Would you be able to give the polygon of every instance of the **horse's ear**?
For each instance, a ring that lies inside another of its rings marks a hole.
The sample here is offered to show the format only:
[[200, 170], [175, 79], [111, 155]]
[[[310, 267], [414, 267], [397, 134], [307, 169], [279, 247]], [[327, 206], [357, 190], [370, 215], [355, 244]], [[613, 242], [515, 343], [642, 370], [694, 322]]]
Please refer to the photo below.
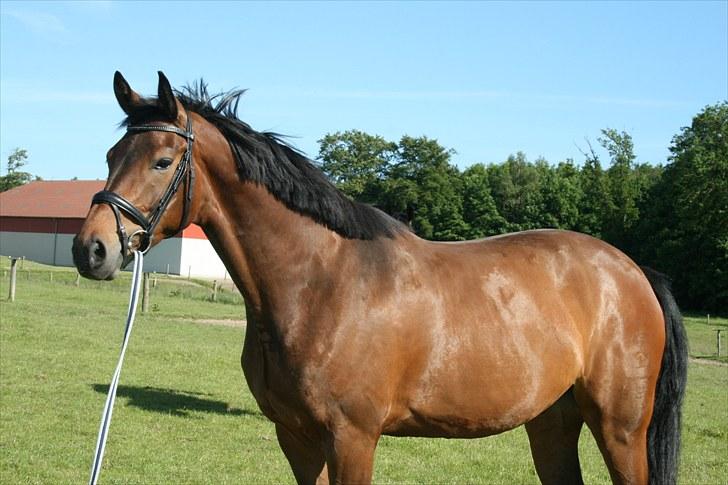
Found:
[[131, 88], [120, 72], [116, 70], [114, 77], [114, 91], [117, 101], [124, 112], [129, 116], [141, 103], [141, 97], [134, 91]]
[[169, 119], [176, 119], [178, 114], [178, 109], [176, 100], [170, 84], [168, 80], [162, 71], [158, 71], [159, 78], [158, 91], [158, 100], [159, 106]]

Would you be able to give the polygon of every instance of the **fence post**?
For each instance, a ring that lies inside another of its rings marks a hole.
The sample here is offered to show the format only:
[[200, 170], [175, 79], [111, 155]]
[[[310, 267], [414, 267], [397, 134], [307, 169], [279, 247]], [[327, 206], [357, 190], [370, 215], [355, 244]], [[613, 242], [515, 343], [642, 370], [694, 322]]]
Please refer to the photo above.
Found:
[[15, 302], [16, 284], [17, 266], [18, 258], [11, 258], [10, 278], [9, 295], [9, 300], [12, 302]]
[[211, 299], [213, 303], [217, 301], [218, 283], [217, 280], [214, 280], [213, 283], [213, 290]]
[[716, 332], [717, 356], [718, 357], [722, 356], [721, 355], [721, 335], [722, 329], [717, 329]]
[[149, 273], [145, 272], [143, 275], [142, 290], [143, 290], [142, 295], [142, 313], [146, 313], [148, 312], [150, 296]]
[[49, 274], [49, 281], [52, 282], [53, 282], [53, 271], [50, 271]]
[[166, 275], [168, 278], [170, 269], [170, 264], [168, 263], [166, 267]]
[[191, 278], [191, 266], [192, 265], [188, 266], [188, 280], [192, 279]]

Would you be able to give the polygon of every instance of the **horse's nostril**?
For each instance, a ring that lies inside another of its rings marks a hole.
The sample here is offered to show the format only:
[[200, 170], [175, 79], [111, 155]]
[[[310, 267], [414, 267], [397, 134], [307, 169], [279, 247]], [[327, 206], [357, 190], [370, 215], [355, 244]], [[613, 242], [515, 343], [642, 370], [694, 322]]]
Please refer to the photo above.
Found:
[[106, 251], [105, 246], [102, 241], [96, 239], [89, 245], [89, 262], [92, 267], [96, 267], [102, 265], [106, 257]]
[[105, 247], [101, 241], [97, 241], [94, 246], [95, 246], [93, 250], [95, 256], [96, 256], [100, 259], [105, 259], [106, 253]]

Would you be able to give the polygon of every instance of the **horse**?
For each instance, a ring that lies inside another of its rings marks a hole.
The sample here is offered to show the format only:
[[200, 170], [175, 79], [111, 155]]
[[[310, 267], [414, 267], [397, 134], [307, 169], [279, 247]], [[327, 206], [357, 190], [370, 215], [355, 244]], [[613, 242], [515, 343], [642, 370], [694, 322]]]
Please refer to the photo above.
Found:
[[582, 483], [577, 445], [584, 422], [593, 434], [614, 484], [668, 484], [676, 482], [679, 455], [681, 408], [686, 383], [687, 343], [680, 313], [664, 276], [640, 266], [611, 245], [584, 234], [557, 230], [534, 230], [463, 242], [433, 242], [418, 238], [408, 227], [371, 206], [355, 202], [336, 189], [314, 163], [275, 133], [256, 131], [236, 116], [242, 90], [210, 95], [204, 81], [176, 91], [160, 71], [157, 97], [141, 97], [117, 71], [114, 77], [114, 94], [125, 115], [126, 132], [107, 154], [109, 175], [104, 190], [94, 197], [86, 219], [73, 244], [73, 259], [81, 275], [98, 280], [113, 279], [135, 251], [146, 251], [191, 223], [201, 226], [243, 296], [248, 318], [241, 359], [245, 379], [262, 413], [274, 423], [278, 442], [298, 483], [371, 483], [376, 444], [382, 435], [477, 439], [525, 425], [536, 471], [541, 483]]

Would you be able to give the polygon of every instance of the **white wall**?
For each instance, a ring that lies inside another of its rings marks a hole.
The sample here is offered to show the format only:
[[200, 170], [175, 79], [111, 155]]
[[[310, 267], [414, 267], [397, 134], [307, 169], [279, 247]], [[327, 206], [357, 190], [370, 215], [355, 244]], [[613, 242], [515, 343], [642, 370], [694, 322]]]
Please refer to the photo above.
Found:
[[0, 253], [4, 256], [21, 257], [46, 264], [54, 264], [54, 247], [55, 235], [42, 233], [11, 232], [0, 231]]
[[[74, 267], [71, 250], [74, 235], [68, 234], [57, 234], [0, 231], [0, 255], [18, 257], [24, 256], [27, 259], [45, 264]], [[166, 273], [168, 266], [170, 274], [181, 274], [180, 255], [182, 251], [183, 238], [172, 238], [164, 241], [147, 253], [144, 260], [144, 269], [149, 272]]]
[[180, 264], [180, 273], [183, 277], [189, 275], [213, 278], [224, 279], [226, 275], [226, 269], [219, 257], [208, 240], [204, 239], [185, 238], [179, 240], [182, 241]]

